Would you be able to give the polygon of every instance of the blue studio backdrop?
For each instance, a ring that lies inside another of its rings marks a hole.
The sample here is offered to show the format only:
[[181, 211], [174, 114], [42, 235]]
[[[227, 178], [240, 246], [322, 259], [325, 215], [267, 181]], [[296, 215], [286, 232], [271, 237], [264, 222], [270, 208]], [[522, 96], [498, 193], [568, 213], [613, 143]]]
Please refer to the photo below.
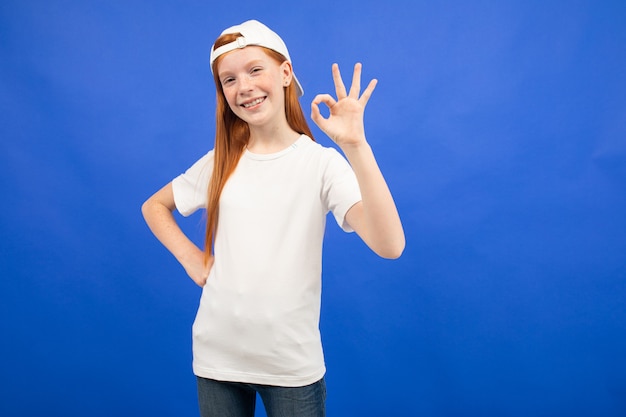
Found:
[[[364, 64], [364, 79], [380, 79], [365, 114], [368, 137], [398, 204], [407, 237], [406, 251], [398, 261], [379, 260], [354, 234], [345, 234], [329, 220], [325, 247], [321, 328], [326, 354], [329, 416], [626, 416], [626, 1], [357, 1], [275, 2], [40, 0], [4, 0], [0, 5], [0, 173], [3, 209], [0, 218], [0, 416], [197, 416], [195, 381], [191, 369], [191, 329], [200, 291], [148, 230], [140, 214], [141, 203], [213, 146], [215, 93], [208, 62], [210, 46], [223, 28], [256, 17], [284, 37], [306, 94], [301, 100], [306, 114], [314, 95], [333, 91], [330, 65], [337, 61], [347, 75], [357, 60]], [[203, 215], [180, 220], [185, 231], [200, 243], [203, 237]], [[315, 128], [317, 141], [332, 147], [331, 141]]]

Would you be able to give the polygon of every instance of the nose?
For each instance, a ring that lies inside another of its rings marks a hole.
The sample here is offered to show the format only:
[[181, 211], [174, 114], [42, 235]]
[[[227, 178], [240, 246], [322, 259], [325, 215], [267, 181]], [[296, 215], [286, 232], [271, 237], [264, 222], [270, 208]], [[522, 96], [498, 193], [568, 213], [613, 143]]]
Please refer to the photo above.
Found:
[[239, 90], [240, 93], [244, 93], [249, 91], [251, 90], [253, 86], [252, 81], [250, 77], [245, 76], [239, 78], [239, 82], [238, 86]]

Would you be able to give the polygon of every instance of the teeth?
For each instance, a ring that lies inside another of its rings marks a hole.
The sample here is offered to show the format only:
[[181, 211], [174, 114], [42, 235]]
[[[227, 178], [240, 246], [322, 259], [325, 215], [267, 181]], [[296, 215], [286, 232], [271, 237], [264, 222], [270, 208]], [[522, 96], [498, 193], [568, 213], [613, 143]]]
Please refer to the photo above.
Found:
[[243, 107], [247, 108], [251, 107], [260, 103], [265, 99], [263, 98], [259, 98], [249, 103], [245, 103], [244, 102]]

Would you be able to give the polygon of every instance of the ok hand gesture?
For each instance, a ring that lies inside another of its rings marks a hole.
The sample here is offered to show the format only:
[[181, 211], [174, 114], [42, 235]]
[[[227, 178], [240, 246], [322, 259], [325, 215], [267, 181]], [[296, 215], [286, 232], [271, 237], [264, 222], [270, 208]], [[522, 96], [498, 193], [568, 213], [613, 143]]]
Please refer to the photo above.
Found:
[[[311, 103], [311, 118], [323, 132], [329, 136], [341, 149], [361, 144], [366, 142], [363, 119], [365, 107], [377, 83], [377, 79], [372, 79], [359, 98], [361, 83], [361, 73], [362, 65], [358, 62], [354, 68], [352, 83], [348, 94], [344, 84], [337, 64], [332, 64], [332, 72], [337, 98], [336, 100], [329, 94], [318, 94]], [[323, 117], [318, 107], [321, 102], [329, 108], [330, 114], [328, 118]]]

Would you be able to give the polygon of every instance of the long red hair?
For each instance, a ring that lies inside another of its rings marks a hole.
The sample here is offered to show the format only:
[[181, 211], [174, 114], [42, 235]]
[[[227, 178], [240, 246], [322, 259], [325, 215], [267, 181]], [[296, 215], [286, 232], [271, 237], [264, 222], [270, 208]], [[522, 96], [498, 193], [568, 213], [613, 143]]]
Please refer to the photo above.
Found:
[[[205, 263], [213, 253], [213, 245], [217, 231], [219, 211], [219, 202], [222, 191], [228, 179], [235, 169], [249, 141], [250, 134], [249, 125], [233, 113], [226, 101], [218, 74], [217, 69], [223, 55], [213, 61], [213, 74], [216, 87], [216, 124], [214, 154], [214, 165], [208, 188], [207, 218], [205, 242]], [[304, 115], [301, 107], [295, 82], [291, 82], [289, 86], [285, 87], [285, 112], [288, 124], [295, 131], [314, 139]], [[234, 41], [242, 35], [236, 33], [219, 36], [214, 45], [214, 49]], [[283, 55], [273, 50], [262, 47], [266, 54], [281, 64], [287, 60]]]

